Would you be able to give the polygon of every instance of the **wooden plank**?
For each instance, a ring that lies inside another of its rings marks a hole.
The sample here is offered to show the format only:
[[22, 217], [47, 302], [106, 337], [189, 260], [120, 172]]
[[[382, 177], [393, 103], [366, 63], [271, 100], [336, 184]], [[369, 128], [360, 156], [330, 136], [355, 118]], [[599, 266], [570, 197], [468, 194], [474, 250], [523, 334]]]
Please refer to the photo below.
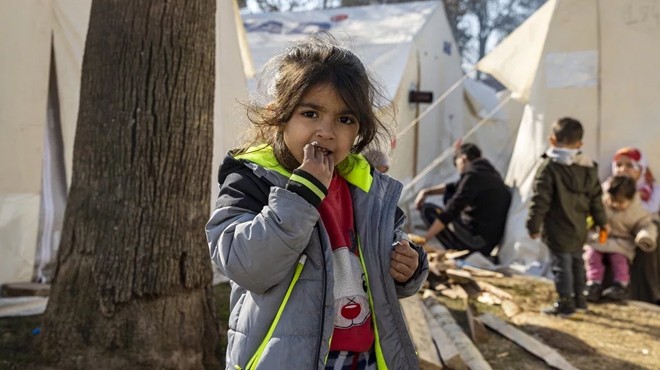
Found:
[[423, 236], [412, 233], [408, 233], [408, 236], [412, 242], [413, 243], [418, 245], [422, 245], [426, 244], [426, 240]]
[[520, 346], [531, 353], [544, 360], [548, 365], [561, 370], [578, 370], [560, 355], [557, 351], [518, 329], [489, 313], [480, 316], [480, 320], [487, 326]]
[[433, 274], [430, 270], [427, 279], [427, 281], [430, 287], [434, 287], [439, 285], [441, 284], [445, 284], [447, 283], [447, 279], [446, 275], [440, 276]]
[[420, 367], [420, 370], [433, 370], [444, 369], [441, 364], [437, 364], [429, 362], [421, 358], [418, 358]]
[[456, 266], [453, 264], [446, 260], [432, 260], [434, 261], [429, 261], [429, 270], [435, 274], [436, 275], [440, 276], [448, 269], [453, 268]]
[[424, 365], [424, 369], [434, 370], [443, 368], [438, 354], [433, 342], [427, 321], [422, 308], [423, 304], [419, 295], [415, 294], [413, 296], [399, 300], [401, 306], [406, 320], [409, 331], [417, 352], [419, 359]]
[[468, 297], [467, 292], [459, 286], [453, 285], [449, 288], [445, 287], [445, 288], [438, 291], [441, 294], [451, 299], [463, 299]]
[[464, 270], [452, 269], [447, 269], [445, 272], [450, 279], [458, 283], [468, 283], [474, 281], [470, 273]]
[[660, 313], [660, 306], [646, 302], [633, 300], [627, 300], [626, 303], [633, 306], [647, 310], [655, 312]]
[[481, 293], [481, 289], [478, 284], [474, 281], [472, 280], [473, 281], [463, 282], [459, 283], [459, 284], [467, 294], [469, 297], [474, 298], [478, 297]]
[[502, 301], [501, 306], [504, 313], [508, 318], [511, 318], [518, 314], [522, 312], [522, 309], [516, 304], [512, 301], [507, 299]]
[[9, 297], [9, 298], [0, 298], [0, 318], [9, 317], [38, 315], [43, 314], [46, 308], [48, 301], [48, 297]]
[[4, 297], [12, 297], [31, 296], [48, 297], [50, 290], [50, 284], [44, 284], [28, 282], [16, 282], [12, 283], [8, 283], [2, 284], [0, 295]]
[[435, 251], [431, 252], [427, 252], [427, 258], [430, 263], [432, 262], [441, 261], [447, 261], [444, 256], [446, 252], [442, 251]]
[[466, 309], [467, 319], [471, 337], [474, 343], [483, 343], [488, 341], [488, 331], [485, 327], [481, 322], [477, 320], [476, 315], [477, 311], [473, 304], [467, 300], [466, 305]]
[[454, 370], [468, 370], [467, 366], [461, 357], [457, 348], [425, 305], [422, 305], [424, 315], [428, 324], [433, 340], [442, 362], [446, 368]]
[[503, 301], [498, 297], [490, 293], [486, 292], [481, 292], [477, 298], [477, 301], [492, 306], [496, 305], [500, 305]]
[[493, 368], [485, 361], [482, 355], [465, 333], [461, 327], [456, 323], [448, 309], [440, 304], [432, 293], [428, 296], [425, 292], [424, 303], [434, 317], [447, 335], [451, 339], [458, 350], [462, 359], [469, 369], [474, 370], [489, 370]]
[[507, 292], [489, 283], [481, 281], [476, 282], [482, 291], [488, 292], [497, 296], [502, 299], [508, 299], [510, 300], [514, 298]]
[[452, 251], [447, 251], [445, 254], [445, 258], [450, 259], [456, 259], [464, 256], [470, 253], [470, 251], [468, 250], [462, 250], [458, 251], [450, 250]]
[[441, 270], [438, 262], [429, 262], [429, 275], [432, 275], [441, 278], [443, 275], [444, 270]]
[[472, 276], [483, 277], [491, 277], [500, 278], [504, 277], [504, 274], [494, 271], [479, 268], [467, 265], [463, 265], [461, 269], [467, 270]]

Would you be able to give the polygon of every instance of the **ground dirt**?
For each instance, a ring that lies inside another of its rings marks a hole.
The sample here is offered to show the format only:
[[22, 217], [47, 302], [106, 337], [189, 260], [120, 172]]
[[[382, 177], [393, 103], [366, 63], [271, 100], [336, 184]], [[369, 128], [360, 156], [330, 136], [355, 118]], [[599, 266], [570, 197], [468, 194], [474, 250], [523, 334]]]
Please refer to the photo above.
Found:
[[[0, 370], [71, 370], [69, 369], [57, 369], [49, 366], [42, 361], [39, 352], [39, 342], [41, 327], [42, 315], [22, 317], [0, 318]], [[224, 283], [214, 286], [215, 303], [220, 323], [220, 342], [216, 353], [221, 362], [224, 363], [224, 354], [227, 340], [226, 335], [229, 312], [229, 300], [230, 288], [228, 283]], [[103, 366], [99, 365], [98, 369], [103, 369]]]
[[[562, 318], [541, 314], [539, 309], [551, 303], [555, 297], [553, 284], [549, 281], [526, 277], [507, 277], [503, 278], [479, 278], [507, 291], [513, 296], [513, 301], [523, 309], [521, 313], [510, 319], [506, 319], [500, 307], [477, 303], [477, 308], [480, 313], [490, 312], [508, 321], [532, 336], [555, 349], [574, 366], [582, 370], [625, 369], [660, 369], [660, 311], [623, 303], [606, 303], [590, 304], [587, 312], [575, 314], [567, 318]], [[494, 369], [546, 369], [550, 368], [544, 362], [490, 329], [488, 341], [477, 346]], [[467, 327], [464, 301], [438, 297], [451, 311], [456, 320], [465, 328]]]
[[[508, 320], [520, 329], [554, 348], [577, 368], [585, 370], [623, 370], [660, 369], [660, 312], [631, 305], [610, 303], [591, 304], [587, 313], [579, 313], [566, 319], [539, 314], [539, 308], [550, 303], [554, 297], [554, 290], [551, 282], [524, 277], [507, 277], [503, 278], [479, 278], [505, 290], [512, 294], [514, 302], [522, 308], [523, 312]], [[35, 329], [40, 327], [41, 316], [0, 319], [0, 369], [21, 369], [34, 368], [45, 369], [40, 362], [37, 349], [39, 335]], [[477, 345], [487, 362], [495, 369], [526, 369], [533, 370], [550, 368], [544, 362], [495, 332], [489, 331], [488, 341]], [[226, 283], [215, 287], [216, 304], [222, 321], [221, 327], [223, 334], [226, 329], [229, 289]], [[439, 301], [448, 307], [456, 319], [467, 331], [467, 327], [464, 301], [438, 297]], [[504, 319], [504, 315], [499, 307], [476, 303], [479, 313], [490, 312]], [[217, 352], [224, 352], [224, 341]]]

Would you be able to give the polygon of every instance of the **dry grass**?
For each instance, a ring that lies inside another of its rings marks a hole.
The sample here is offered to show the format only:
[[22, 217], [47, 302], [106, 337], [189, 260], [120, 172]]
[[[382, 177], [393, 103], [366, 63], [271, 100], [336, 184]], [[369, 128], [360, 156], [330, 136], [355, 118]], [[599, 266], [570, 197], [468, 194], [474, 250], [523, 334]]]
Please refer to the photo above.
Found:
[[[505, 278], [480, 278], [512, 294], [515, 301], [524, 311], [510, 320], [524, 331], [556, 349], [571, 363], [582, 370], [625, 369], [637, 370], [646, 369], [660, 369], [660, 314], [634, 306], [622, 304], [591, 304], [589, 312], [577, 314], [567, 319], [557, 318], [540, 314], [539, 309], [554, 299], [554, 289], [550, 282], [522, 277]], [[34, 343], [38, 336], [33, 335], [33, 329], [39, 327], [40, 316], [0, 319], [0, 369], [22, 369], [31, 368], [39, 362]], [[526, 352], [525, 350], [494, 332], [490, 331], [489, 341], [477, 346], [494, 369], [536, 370], [549, 368], [543, 361]], [[215, 295], [218, 312], [223, 326], [221, 330], [224, 334], [228, 312], [228, 283], [215, 286]], [[439, 296], [438, 300], [446, 305], [460, 324], [467, 330], [464, 302]], [[479, 313], [491, 312], [505, 319], [500, 307], [476, 303]], [[218, 349], [218, 354], [223, 358], [225, 342]]]
[[[539, 309], [552, 302], [555, 297], [553, 286], [551, 282], [525, 277], [512, 277], [508, 278], [480, 278], [512, 294], [515, 301], [524, 311], [509, 320], [519, 328], [557, 350], [570, 362], [579, 369], [587, 370], [618, 369], [660, 369], [660, 313], [630, 305], [613, 303], [591, 304], [587, 313], [578, 313], [568, 318], [560, 318], [541, 314]], [[548, 369], [545, 363], [491, 330], [489, 342], [478, 346], [484, 356], [494, 369]], [[466, 328], [464, 305], [462, 301], [439, 297], [438, 299], [449, 307], [457, 320]], [[499, 307], [478, 303], [477, 307], [480, 312], [492, 312], [501, 318], [506, 319]]]

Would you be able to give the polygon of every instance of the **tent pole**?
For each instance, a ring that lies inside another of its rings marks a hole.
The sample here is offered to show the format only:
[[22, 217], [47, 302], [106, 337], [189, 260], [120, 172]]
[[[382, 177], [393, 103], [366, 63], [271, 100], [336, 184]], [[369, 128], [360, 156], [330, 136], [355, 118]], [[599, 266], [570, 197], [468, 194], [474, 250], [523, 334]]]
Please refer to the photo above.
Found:
[[597, 25], [598, 60], [597, 73], [597, 105], [596, 146], [596, 157], [600, 159], [601, 152], [602, 130], [602, 51], [602, 37], [600, 0], [595, 0], [596, 9]]
[[[413, 145], [414, 150], [413, 153], [413, 172], [412, 170], [413, 177], [417, 175], [418, 168], [419, 154], [419, 125], [415, 125]], [[416, 85], [416, 91], [420, 91], [421, 77], [421, 66], [420, 61], [419, 50], [417, 50], [416, 56], [417, 66], [416, 70], [417, 74]], [[420, 115], [419, 112], [420, 103], [416, 101], [415, 106], [415, 118], [419, 121], [418, 119]], [[397, 134], [397, 140], [399, 137]]]

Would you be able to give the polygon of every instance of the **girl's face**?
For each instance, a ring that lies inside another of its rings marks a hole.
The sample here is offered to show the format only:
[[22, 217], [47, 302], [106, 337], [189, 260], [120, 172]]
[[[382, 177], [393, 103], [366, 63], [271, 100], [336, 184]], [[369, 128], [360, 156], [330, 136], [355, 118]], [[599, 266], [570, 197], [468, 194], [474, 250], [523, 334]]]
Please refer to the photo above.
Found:
[[641, 174], [641, 169], [635, 166], [635, 165], [629, 157], [621, 155], [615, 162], [614, 165], [614, 175], [619, 175], [626, 176], [630, 177], [636, 181], [638, 180]]
[[315, 141], [318, 142], [318, 147], [327, 155], [333, 155], [334, 164], [338, 164], [348, 156], [355, 141], [360, 127], [354, 113], [350, 111], [336, 92], [335, 88], [329, 84], [321, 84], [312, 87], [305, 93], [300, 103], [284, 126], [283, 133], [284, 143], [297, 161], [302, 164], [304, 156], [303, 151], [304, 146]]
[[622, 211], [626, 210], [630, 206], [632, 202], [631, 200], [624, 197], [614, 197], [611, 196], [607, 197], [607, 204], [613, 209], [617, 211]]

